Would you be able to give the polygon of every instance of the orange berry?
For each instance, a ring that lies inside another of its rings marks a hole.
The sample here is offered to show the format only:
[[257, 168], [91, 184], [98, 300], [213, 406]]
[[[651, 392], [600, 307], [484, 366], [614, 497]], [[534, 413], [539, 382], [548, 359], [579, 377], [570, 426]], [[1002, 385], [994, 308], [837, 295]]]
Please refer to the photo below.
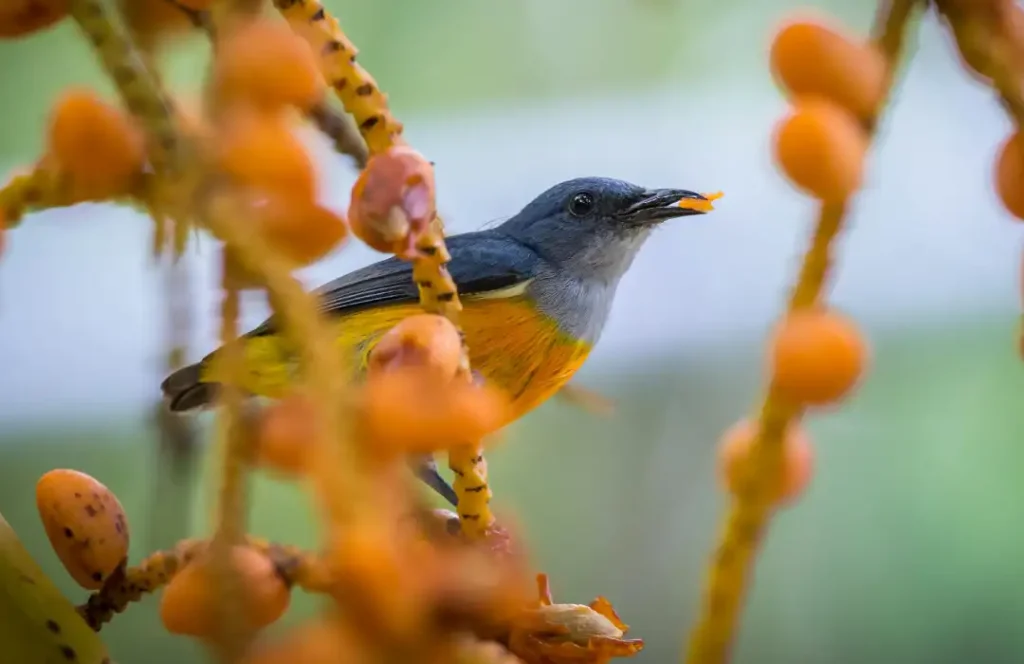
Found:
[[367, 368], [373, 373], [403, 367], [417, 366], [435, 373], [438, 380], [444, 382], [453, 378], [458, 370], [462, 352], [462, 345], [458, 329], [444, 316], [432, 314], [416, 314], [406, 318], [386, 333], [371, 352]]
[[407, 146], [395, 146], [383, 153], [372, 155], [353, 187], [348, 216], [353, 233], [374, 250], [391, 253], [407, 259], [415, 257], [414, 247], [417, 240], [429, 227], [436, 214], [433, 166], [421, 155]]
[[222, 170], [243, 184], [265, 193], [280, 193], [292, 200], [311, 201], [316, 198], [316, 172], [308, 151], [295, 134], [284, 116], [256, 114], [238, 111], [227, 115], [219, 130], [219, 139], [215, 147], [217, 163]]
[[51, 114], [48, 139], [49, 151], [57, 162], [58, 166], [71, 176], [76, 197], [85, 200], [99, 200], [123, 195], [129, 191], [141, 173], [145, 159], [144, 137], [132, 119], [120, 109], [107, 103], [90, 90], [76, 89], [67, 92], [59, 99]]
[[1019, 130], [1008, 137], [1001, 146], [996, 164], [995, 183], [997, 193], [1005, 208], [1019, 220], [1024, 220], [1024, 143]]
[[865, 132], [847, 111], [835, 104], [824, 99], [809, 98], [796, 101], [792, 112], [777, 125], [774, 136], [776, 161], [793, 184], [800, 189], [826, 202], [840, 202], [848, 197], [861, 186], [868, 141]]
[[247, 22], [228, 34], [218, 50], [214, 71], [217, 93], [226, 101], [232, 102], [242, 100], [266, 109], [275, 109], [289, 105], [308, 110], [323, 97], [325, 85], [316, 57], [305, 40], [290, 29], [285, 23], [262, 19]]
[[819, 96], [829, 99], [859, 118], [870, 118], [880, 104], [885, 89], [887, 73], [887, 63], [882, 53], [872, 44], [850, 38], [834, 27], [815, 21], [795, 21], [785, 25], [777, 32], [770, 51], [771, 68], [779, 83], [793, 96]]
[[74, 580], [85, 589], [94, 590], [101, 588], [104, 582], [127, 558], [129, 543], [129, 531], [123, 508], [114, 494], [104, 485], [85, 473], [66, 469], [57, 469], [48, 472], [39, 479], [36, 486], [36, 504], [47, 536], [58, 557]]
[[260, 422], [257, 439], [257, 455], [260, 465], [288, 476], [298, 476], [305, 473], [313, 439], [316, 434], [315, 423], [318, 417], [314, 407], [304, 395], [292, 394], [264, 409]]
[[867, 357], [866, 345], [859, 331], [851, 321], [837, 313], [823, 308], [794, 311], [785, 318], [776, 332], [771, 344], [770, 359], [773, 388], [786, 398], [803, 405], [818, 406], [837, 402], [845, 397], [856, 385], [865, 368]]
[[[160, 44], [195, 32], [195, 26], [189, 13], [167, 0], [117, 0], [117, 6], [123, 18], [144, 51], [151, 51]], [[178, 5], [187, 6], [189, 2], [177, 2]]]
[[321, 618], [301, 625], [289, 631], [281, 638], [256, 648], [253, 653], [243, 658], [243, 664], [368, 664], [372, 659], [359, 644], [354, 634], [350, 633], [340, 621]]
[[[791, 423], [787, 429], [782, 442], [782, 463], [770, 494], [772, 501], [776, 503], [789, 502], [804, 492], [812, 478], [814, 463], [814, 450], [807, 435], [797, 423]], [[727, 490], [734, 494], [741, 494], [744, 475], [758, 431], [756, 421], [744, 420], [734, 425], [722, 436], [718, 449], [719, 477]]]
[[341, 243], [347, 234], [347, 228], [344, 220], [334, 212], [310, 200], [293, 198], [285, 195], [271, 195], [254, 208], [255, 221], [260, 232], [269, 243], [276, 248], [291, 262], [298, 267], [311, 264], [323, 258]]
[[64, 18], [68, 12], [68, 0], [3, 0], [0, 4], [0, 39], [21, 37], [48, 28]]
[[477, 442], [506, 424], [508, 420], [508, 403], [505, 395], [485, 385], [479, 386], [463, 380], [440, 382], [436, 374], [412, 367], [370, 375], [367, 379], [360, 422], [365, 439], [373, 443], [384, 453], [425, 453]]
[[[216, 629], [220, 599], [218, 584], [208, 551], [191, 562], [176, 574], [164, 590], [160, 602], [160, 616], [164, 626], [171, 633], [200, 637], [211, 636]], [[245, 600], [239, 608], [243, 618], [252, 629], [260, 629], [277, 621], [286, 611], [290, 602], [290, 591], [270, 560], [263, 554], [247, 546], [238, 546], [232, 550], [232, 563], [240, 575]]]

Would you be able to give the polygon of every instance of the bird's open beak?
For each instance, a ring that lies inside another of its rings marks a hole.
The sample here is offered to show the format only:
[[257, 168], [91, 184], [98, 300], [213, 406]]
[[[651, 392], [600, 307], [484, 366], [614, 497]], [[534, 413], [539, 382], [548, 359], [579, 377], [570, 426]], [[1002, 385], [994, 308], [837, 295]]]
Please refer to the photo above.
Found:
[[705, 214], [704, 210], [682, 207], [677, 204], [684, 199], [708, 200], [705, 196], [692, 191], [677, 189], [655, 189], [646, 191], [645, 196], [625, 210], [623, 214], [625, 219], [632, 223], [640, 224], [657, 223], [669, 219], [686, 216]]

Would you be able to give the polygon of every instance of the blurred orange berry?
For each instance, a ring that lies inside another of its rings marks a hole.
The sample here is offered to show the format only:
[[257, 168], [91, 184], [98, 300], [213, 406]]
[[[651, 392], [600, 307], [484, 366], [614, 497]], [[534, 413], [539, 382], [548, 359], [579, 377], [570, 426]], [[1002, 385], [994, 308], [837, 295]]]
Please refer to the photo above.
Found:
[[460, 635], [456, 639], [452, 647], [456, 654], [451, 661], [464, 662], [468, 664], [523, 664], [523, 660], [514, 655], [504, 646], [496, 641], [482, 640], [474, 636]]
[[106, 486], [87, 474], [67, 469], [56, 469], [48, 472], [39, 479], [36, 486], [36, 504], [47, 536], [58, 557], [74, 580], [85, 589], [94, 590], [101, 588], [104, 582], [127, 558], [129, 543], [129, 529], [123, 508], [115, 495]]
[[825, 202], [841, 202], [855, 192], [861, 186], [868, 143], [867, 136], [852, 115], [834, 103], [820, 98], [805, 98], [795, 102], [792, 112], [777, 125], [774, 136], [776, 161], [786, 175], [796, 187]]
[[369, 372], [380, 372], [397, 368], [416, 366], [435, 373], [438, 380], [444, 382], [452, 379], [459, 369], [462, 347], [459, 332], [453, 323], [443, 316], [432, 314], [417, 314], [405, 318], [385, 334], [371, 352], [368, 363]]
[[306, 266], [320, 260], [338, 246], [348, 234], [345, 222], [339, 215], [311, 200], [297, 199], [276, 192], [259, 203], [254, 209], [254, 217], [260, 232], [269, 243], [276, 248], [296, 267]]
[[64, 18], [68, 12], [68, 0], [3, 0], [0, 4], [0, 39], [21, 37], [48, 28]]
[[440, 382], [436, 373], [412, 368], [370, 375], [366, 381], [361, 418], [362, 434], [381, 451], [387, 453], [425, 453], [477, 442], [506, 424], [509, 414], [507, 397], [495, 389], [460, 380]]
[[188, 8], [188, 2], [172, 2], [168, 0], [117, 0], [117, 6], [123, 18], [143, 52], [148, 52], [163, 43], [195, 33], [196, 28], [192, 18], [187, 11], [183, 11], [182, 7]]
[[291, 629], [282, 637], [255, 649], [254, 653], [244, 658], [241, 664], [368, 664], [371, 660], [352, 633], [346, 630], [341, 621], [320, 618]]
[[[195, 11], [208, 11], [213, 5], [216, 0], [174, 0], [180, 5], [188, 9]], [[162, 0], [166, 2], [168, 0]]]
[[[788, 502], [805, 492], [813, 474], [814, 462], [814, 451], [809, 439], [799, 423], [791, 423], [787, 429], [782, 442], [782, 463], [770, 494], [770, 499], [778, 504]], [[735, 495], [741, 493], [744, 475], [747, 471], [751, 450], [758, 434], [758, 423], [754, 420], [743, 420], [732, 426], [721, 438], [718, 449], [719, 477], [726, 489]]]
[[995, 182], [997, 193], [1005, 208], [1019, 220], [1024, 220], [1024, 142], [1018, 129], [1004, 141], [1000, 148], [996, 163]]
[[[221, 600], [218, 581], [209, 552], [205, 552], [178, 572], [163, 591], [160, 603], [160, 615], [164, 626], [170, 633], [204, 637], [214, 634], [218, 623], [218, 611]], [[232, 550], [232, 563], [240, 574], [245, 600], [239, 608], [243, 618], [252, 629], [260, 629], [277, 621], [286, 611], [290, 602], [290, 591], [270, 560], [263, 554], [247, 546], [238, 546]]]
[[864, 371], [867, 360], [867, 349], [864, 339], [853, 322], [837, 313], [821, 307], [796, 311], [787, 315], [776, 331], [770, 347], [770, 364], [772, 387], [786, 398], [801, 405], [818, 406], [838, 402], [852, 391]]
[[281, 194], [291, 200], [312, 202], [316, 197], [316, 172], [308, 151], [293, 131], [291, 125], [283, 115], [252, 113], [237, 109], [222, 118], [215, 151], [218, 166], [239, 182], [263, 193]]
[[294, 393], [265, 408], [260, 419], [257, 441], [257, 457], [261, 466], [288, 476], [299, 476], [306, 472], [310, 452], [316, 432], [318, 413], [305, 395]]
[[859, 118], [870, 118], [880, 103], [886, 86], [887, 64], [881, 52], [873, 44], [851, 38], [833, 27], [817, 21], [792, 21], [779, 29], [771, 46], [770, 57], [773, 73], [780, 84], [793, 96], [820, 96], [831, 100]]
[[421, 154], [406, 146], [395, 146], [385, 152], [371, 156], [353, 188], [348, 214], [353, 233], [372, 248], [385, 253], [393, 253], [404, 259], [415, 258], [415, 244], [422, 233], [426, 231], [436, 214], [434, 173], [431, 164]]
[[266, 109], [275, 109], [289, 105], [308, 110], [323, 97], [325, 86], [316, 57], [305, 40], [290, 29], [287, 24], [266, 19], [256, 19], [245, 23], [226, 36], [217, 53], [214, 70], [217, 92], [226, 102], [245, 101]]
[[54, 107], [50, 119], [48, 139], [49, 151], [61, 169], [70, 174], [77, 199], [85, 200], [100, 200], [127, 194], [141, 173], [145, 159], [144, 136], [132, 119], [120, 109], [104, 101], [93, 91], [85, 89], [73, 89], [64, 93]]

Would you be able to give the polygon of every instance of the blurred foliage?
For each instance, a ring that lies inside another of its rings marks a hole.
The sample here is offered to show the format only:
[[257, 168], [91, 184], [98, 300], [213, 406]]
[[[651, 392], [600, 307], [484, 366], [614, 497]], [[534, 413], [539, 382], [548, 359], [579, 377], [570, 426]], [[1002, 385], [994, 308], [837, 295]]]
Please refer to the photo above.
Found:
[[[1024, 534], [1019, 524], [1022, 410], [1014, 404], [1024, 381], [1012, 354], [1012, 320], [935, 329], [929, 336], [899, 330], [876, 339], [875, 362], [863, 391], [839, 413], [811, 419], [808, 427], [817, 440], [819, 471], [806, 498], [773, 523], [742, 633], [736, 664], [884, 662], [950, 664], [980, 657], [987, 664], [1018, 663], [1024, 655], [1024, 598], [1017, 580]], [[524, 526], [539, 567], [551, 574], [557, 595], [567, 601], [589, 601], [597, 591], [608, 595], [648, 645], [637, 662], [673, 662], [697, 604], [706, 557], [723, 501], [714, 480], [714, 442], [721, 430], [749, 407], [760, 385], [759, 352], [750, 347], [698, 354], [653, 368], [635, 366], [588, 381], [618, 402], [618, 415], [605, 421], [552, 402], [513, 427], [506, 442], [489, 454], [499, 508]], [[155, 479], [154, 435], [135, 425], [112, 425], [107, 430], [44, 430], [4, 434], [0, 451], [0, 505], [29, 548], [71, 597], [80, 596], [47, 544], [31, 498], [35, 479], [52, 467], [73, 467], [97, 476], [119, 495], [134, 525], [133, 556], [142, 556], [157, 533], [166, 541], [177, 536], [167, 512], [154, 524], [151, 510]], [[117, 619], [103, 632], [118, 662], [156, 664], [189, 661], [197, 646], [161, 632], [152, 599]], [[307, 499], [291, 486], [260, 476], [252, 518], [254, 533], [306, 545], [314, 543]], [[309, 600], [297, 602], [290, 617], [309, 614]], [[207, 515], [196, 510], [197, 528]]]

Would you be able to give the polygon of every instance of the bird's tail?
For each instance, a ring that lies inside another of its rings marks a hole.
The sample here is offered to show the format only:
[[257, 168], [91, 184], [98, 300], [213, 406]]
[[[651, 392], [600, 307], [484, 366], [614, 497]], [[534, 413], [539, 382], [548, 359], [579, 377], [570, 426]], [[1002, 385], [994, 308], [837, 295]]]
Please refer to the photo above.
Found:
[[207, 407], [213, 404], [216, 398], [219, 387], [217, 383], [205, 382], [201, 381], [201, 364], [195, 364], [181, 368], [169, 375], [161, 384], [161, 389], [171, 412], [185, 412]]

